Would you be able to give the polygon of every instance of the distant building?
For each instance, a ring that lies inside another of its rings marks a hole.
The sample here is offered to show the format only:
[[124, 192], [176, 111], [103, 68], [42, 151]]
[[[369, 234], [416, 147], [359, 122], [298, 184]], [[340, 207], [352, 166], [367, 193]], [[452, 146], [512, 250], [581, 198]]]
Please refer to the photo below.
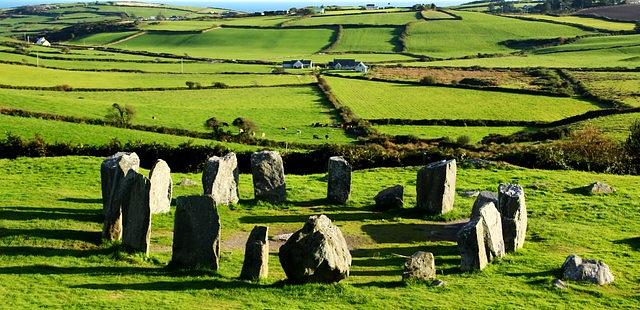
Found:
[[640, 4], [640, 0], [626, 0], [626, 3], [629, 4]]
[[334, 61], [330, 62], [329, 65], [330, 68], [338, 70], [350, 70], [365, 73], [368, 71], [368, 68], [363, 62], [357, 61], [354, 59], [334, 59]]
[[377, 8], [378, 7], [374, 4], [366, 4], [365, 9], [368, 10], [376, 10]]
[[287, 10], [278, 10], [276, 11], [265, 11], [263, 12], [265, 16], [270, 16], [285, 15], [289, 14], [289, 11]]
[[325, 12], [325, 8], [323, 7], [308, 7], [305, 9], [307, 9], [313, 14], [324, 14]]
[[310, 60], [291, 60], [289, 61], [283, 61], [282, 66], [284, 68], [300, 69], [309, 68], [313, 68], [313, 62]]
[[51, 44], [50, 42], [45, 39], [47, 38], [42, 37], [38, 39], [35, 44], [38, 45], [44, 46], [48, 47], [52, 45]]

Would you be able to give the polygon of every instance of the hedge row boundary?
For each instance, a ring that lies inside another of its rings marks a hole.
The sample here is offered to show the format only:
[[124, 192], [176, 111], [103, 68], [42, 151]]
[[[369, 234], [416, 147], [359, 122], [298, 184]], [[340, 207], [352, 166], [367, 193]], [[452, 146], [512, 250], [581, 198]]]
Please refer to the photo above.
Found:
[[298, 88], [312, 87], [316, 85], [316, 83], [307, 83], [303, 84], [291, 84], [269, 85], [256, 85], [234, 86], [228, 86], [223, 88], [212, 86], [204, 86], [195, 88], [181, 87], [157, 87], [145, 88], [141, 87], [131, 88], [74, 88], [68, 85], [48, 86], [20, 86], [0, 84], [0, 89], [34, 90], [43, 91], [53, 91], [76, 92], [137, 92], [160, 91], [194, 91], [201, 90], [224, 89], [238, 89], [261, 88], [289, 88], [300, 87]]

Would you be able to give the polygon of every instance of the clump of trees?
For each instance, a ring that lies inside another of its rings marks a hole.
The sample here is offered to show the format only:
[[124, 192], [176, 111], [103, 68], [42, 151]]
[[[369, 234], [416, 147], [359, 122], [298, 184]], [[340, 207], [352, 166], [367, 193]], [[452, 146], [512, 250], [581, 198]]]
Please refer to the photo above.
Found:
[[433, 76], [424, 76], [424, 77], [420, 79], [419, 83], [422, 85], [428, 86], [430, 85], [434, 85], [438, 84], [438, 83], [437, 79]]
[[188, 81], [184, 83], [186, 84], [186, 86], [190, 89], [198, 89], [202, 88], [202, 87], [201, 83], [192, 81]]
[[[238, 128], [238, 132], [235, 136], [240, 142], [247, 142], [253, 139], [257, 131], [258, 127], [253, 121], [247, 118], [242, 117], [238, 117], [233, 121], [231, 125]], [[220, 120], [215, 117], [211, 117], [204, 122], [204, 129], [211, 131], [212, 135], [214, 139], [222, 140], [226, 140], [230, 139], [234, 136], [229, 130], [229, 124]]]
[[127, 127], [130, 125], [136, 114], [136, 111], [134, 107], [130, 105], [121, 105], [115, 102], [110, 108], [109, 107], [105, 116], [105, 121], [113, 124], [119, 127]]
[[636, 33], [640, 33], [640, 19], [638, 22], [637, 20], [635, 27], [635, 31]]

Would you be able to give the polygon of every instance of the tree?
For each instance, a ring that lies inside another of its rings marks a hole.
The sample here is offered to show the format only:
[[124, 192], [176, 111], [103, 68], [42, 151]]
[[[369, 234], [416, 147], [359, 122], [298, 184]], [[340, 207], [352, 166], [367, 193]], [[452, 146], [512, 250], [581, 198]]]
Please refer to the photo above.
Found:
[[136, 112], [134, 107], [130, 105], [123, 106], [115, 102], [108, 110], [105, 116], [105, 121], [116, 125], [120, 127], [126, 127], [130, 125], [132, 121], [135, 116]]
[[636, 169], [640, 168], [640, 120], [635, 120], [630, 127], [630, 133], [624, 145], [625, 150], [629, 157], [631, 161], [632, 166], [636, 168]]
[[253, 133], [257, 130], [257, 126], [254, 122], [249, 119], [241, 117], [237, 117], [232, 123], [233, 126], [238, 127], [241, 133], [241, 134], [248, 135]]
[[636, 33], [640, 33], [640, 19], [637, 23], [636, 21], [635, 30]]
[[224, 132], [224, 127], [229, 125], [227, 123], [221, 122], [216, 118], [214, 117], [210, 117], [212, 118], [207, 119], [204, 124], [205, 129], [211, 130], [215, 138], [216, 137], [220, 137]]

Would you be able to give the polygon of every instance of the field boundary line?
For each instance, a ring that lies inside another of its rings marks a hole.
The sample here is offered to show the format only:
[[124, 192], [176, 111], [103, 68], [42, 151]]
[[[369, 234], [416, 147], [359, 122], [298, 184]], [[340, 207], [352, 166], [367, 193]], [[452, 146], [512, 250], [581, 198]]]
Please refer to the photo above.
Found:
[[204, 86], [196, 88], [180, 87], [144, 87], [122, 88], [74, 88], [70, 85], [44, 86], [20, 86], [0, 84], [0, 89], [32, 90], [43, 91], [83, 92], [139, 92], [162, 91], [187, 91], [210, 90], [238, 89], [261, 88], [305, 88], [314, 86], [317, 84], [312, 82], [313, 83], [291, 84], [267, 85], [225, 86], [227, 87]]
[[550, 20], [540, 19], [529, 17], [524, 16], [504, 15], [500, 14], [499, 16], [503, 17], [535, 22], [544, 22], [548, 23], [561, 25], [574, 27], [582, 30], [594, 32], [599, 32], [622, 35], [627, 34], [631, 34], [635, 32], [631, 31], [618, 31], [599, 28], [584, 25], [575, 23], [566, 22]]
[[116, 41], [110, 42], [104, 45], [105, 46], [109, 46], [125, 42], [132, 39], [136, 38], [143, 35], [147, 33], [146, 31], [140, 31], [136, 33]]

